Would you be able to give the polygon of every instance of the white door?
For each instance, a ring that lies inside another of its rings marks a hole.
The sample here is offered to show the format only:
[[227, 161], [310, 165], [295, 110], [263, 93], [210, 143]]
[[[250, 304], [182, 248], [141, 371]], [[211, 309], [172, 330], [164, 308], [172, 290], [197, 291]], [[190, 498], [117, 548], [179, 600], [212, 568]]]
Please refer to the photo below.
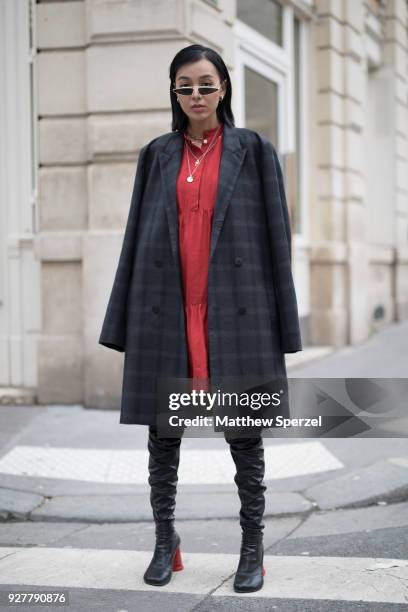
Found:
[[37, 387], [37, 341], [40, 328], [40, 266], [34, 255], [33, 242], [36, 226], [36, 148], [34, 111], [35, 99], [33, 92], [35, 82], [32, 52], [34, 46], [32, 17], [34, 0], [0, 0], [0, 386]]

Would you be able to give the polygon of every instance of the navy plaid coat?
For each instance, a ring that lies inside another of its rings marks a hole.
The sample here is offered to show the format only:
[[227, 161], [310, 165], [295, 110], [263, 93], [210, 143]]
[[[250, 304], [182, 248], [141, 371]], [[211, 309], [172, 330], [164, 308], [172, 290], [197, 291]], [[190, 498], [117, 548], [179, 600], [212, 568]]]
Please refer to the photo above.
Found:
[[[291, 270], [291, 232], [282, 174], [275, 148], [263, 135], [249, 129], [225, 126], [219, 176], [219, 183], [212, 224], [208, 284], [208, 321], [210, 377], [249, 375], [286, 378], [285, 354], [302, 350], [296, 295]], [[120, 424], [155, 424], [157, 377], [188, 378], [188, 366], [182, 281], [178, 247], [178, 225], [176, 182], [185, 140], [181, 131], [167, 133], [152, 140], [140, 150], [123, 244], [99, 339], [101, 345], [125, 353], [121, 405]]]

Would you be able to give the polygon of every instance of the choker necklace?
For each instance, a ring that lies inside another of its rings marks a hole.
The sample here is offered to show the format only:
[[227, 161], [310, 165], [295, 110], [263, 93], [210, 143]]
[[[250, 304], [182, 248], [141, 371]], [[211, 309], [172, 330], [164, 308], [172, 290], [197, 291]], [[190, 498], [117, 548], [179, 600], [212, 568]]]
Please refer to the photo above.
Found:
[[[190, 139], [193, 140], [203, 141], [203, 139], [205, 143], [207, 142], [207, 138], [203, 136], [192, 136], [187, 130], [187, 134]], [[211, 129], [207, 131], [209, 131], [217, 128], [209, 128]], [[218, 127], [220, 127], [219, 125]]]
[[193, 136], [187, 132], [188, 137], [192, 140], [197, 140], [201, 141], [205, 138], [203, 137], [197, 137]]

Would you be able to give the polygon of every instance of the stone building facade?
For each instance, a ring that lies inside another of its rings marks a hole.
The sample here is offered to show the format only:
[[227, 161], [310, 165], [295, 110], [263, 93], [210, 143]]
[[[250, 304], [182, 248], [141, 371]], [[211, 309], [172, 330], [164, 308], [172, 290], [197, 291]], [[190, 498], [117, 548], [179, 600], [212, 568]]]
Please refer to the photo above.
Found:
[[235, 125], [262, 131], [276, 146], [283, 165], [293, 229], [293, 267], [305, 346], [359, 344], [384, 325], [408, 317], [408, 231], [407, 4], [405, 0], [68, 0], [0, 0], [0, 128], [0, 273], [0, 385], [35, 388], [39, 403], [77, 403], [99, 407], [118, 406], [123, 356], [98, 346], [97, 339], [117, 264], [139, 149], [149, 140], [171, 129], [168, 70], [171, 59], [180, 48], [199, 41], [220, 51], [232, 75]]

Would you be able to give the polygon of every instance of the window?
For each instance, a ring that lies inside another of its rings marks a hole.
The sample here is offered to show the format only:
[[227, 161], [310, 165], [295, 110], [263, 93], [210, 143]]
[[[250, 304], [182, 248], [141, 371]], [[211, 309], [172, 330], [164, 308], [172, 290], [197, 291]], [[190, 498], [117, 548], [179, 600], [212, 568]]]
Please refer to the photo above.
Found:
[[238, 1], [238, 18], [235, 25], [236, 42], [235, 46], [236, 68], [234, 76], [237, 95], [234, 108], [237, 124], [262, 134], [272, 142], [278, 153], [284, 175], [290, 210], [293, 233], [306, 242], [308, 231], [306, 213], [309, 187], [305, 170], [307, 162], [307, 149], [308, 83], [306, 72], [308, 59], [307, 44], [307, 25], [291, 6], [283, 6], [271, 0], [247, 1]]
[[244, 72], [245, 94], [245, 126], [263, 134], [278, 148], [279, 147], [278, 122], [278, 87], [276, 83], [260, 74], [247, 66], [244, 66]]
[[282, 5], [276, 0], [237, 0], [237, 18], [276, 44], [282, 46], [283, 42], [282, 37]]
[[301, 181], [302, 177], [301, 156], [302, 145], [301, 134], [302, 117], [301, 100], [301, 69], [300, 40], [300, 21], [296, 16], [294, 19], [294, 80], [295, 124], [296, 177], [296, 184], [295, 189], [296, 193], [295, 204], [293, 212], [293, 219], [292, 219], [294, 231], [298, 233], [302, 233], [302, 192]]
[[37, 77], [35, 61], [36, 49], [35, 30], [36, 26], [35, 19], [35, 0], [30, 0], [28, 6], [28, 25], [29, 53], [28, 57], [29, 67], [29, 82], [30, 104], [31, 111], [30, 118], [30, 135], [31, 163], [31, 226], [33, 233], [37, 232], [39, 227], [37, 199], [38, 195], [38, 152], [36, 95], [35, 86]]

